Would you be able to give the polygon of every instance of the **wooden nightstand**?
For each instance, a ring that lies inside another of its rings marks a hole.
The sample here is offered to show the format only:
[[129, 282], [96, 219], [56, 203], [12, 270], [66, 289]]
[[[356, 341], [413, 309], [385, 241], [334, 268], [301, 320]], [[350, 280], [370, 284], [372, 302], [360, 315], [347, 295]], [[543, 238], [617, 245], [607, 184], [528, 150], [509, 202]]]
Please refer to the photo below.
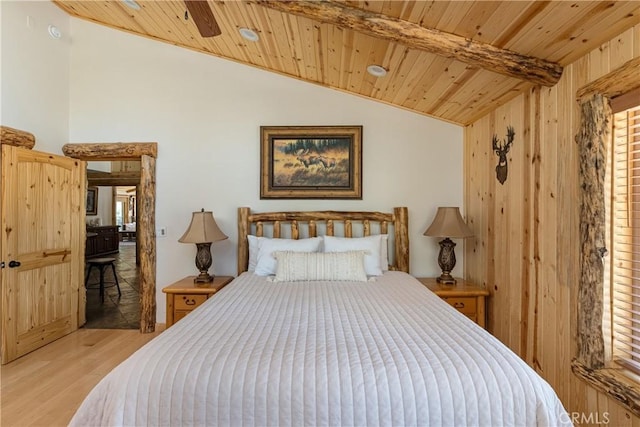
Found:
[[198, 286], [193, 281], [196, 276], [188, 276], [164, 288], [163, 291], [166, 295], [166, 327], [168, 328], [176, 322], [184, 317], [233, 280], [232, 276], [215, 276], [213, 281], [205, 286]]
[[486, 303], [485, 298], [490, 294], [487, 290], [470, 282], [457, 278], [457, 283], [454, 285], [446, 285], [438, 283], [435, 278], [417, 278], [420, 282], [452, 306], [475, 322], [480, 326], [486, 328]]

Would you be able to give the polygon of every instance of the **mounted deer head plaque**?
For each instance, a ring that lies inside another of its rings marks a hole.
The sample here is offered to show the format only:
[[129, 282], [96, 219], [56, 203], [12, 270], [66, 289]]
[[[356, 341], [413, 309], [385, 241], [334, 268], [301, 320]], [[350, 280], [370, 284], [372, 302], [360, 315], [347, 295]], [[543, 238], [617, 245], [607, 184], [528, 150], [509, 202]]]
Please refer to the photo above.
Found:
[[512, 126], [507, 126], [507, 136], [506, 140], [499, 140], [497, 135], [493, 136], [492, 144], [494, 152], [499, 158], [498, 165], [495, 167], [497, 180], [502, 184], [506, 181], [508, 173], [508, 161], [506, 156], [510, 149], [515, 136], [515, 132]]

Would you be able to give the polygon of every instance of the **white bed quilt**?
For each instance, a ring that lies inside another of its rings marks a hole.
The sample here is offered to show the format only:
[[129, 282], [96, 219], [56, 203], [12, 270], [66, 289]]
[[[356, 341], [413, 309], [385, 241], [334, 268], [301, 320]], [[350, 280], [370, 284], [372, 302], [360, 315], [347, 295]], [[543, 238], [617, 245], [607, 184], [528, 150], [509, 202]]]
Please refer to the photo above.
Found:
[[153, 340], [112, 371], [89, 394], [71, 421], [71, 426], [176, 426], [183, 425], [214, 426], [367, 426], [382, 425], [405, 426], [546, 426], [571, 425], [569, 418], [552, 388], [516, 355], [488, 333], [463, 316], [404, 272], [388, 272], [371, 282], [270, 282], [251, 273], [244, 273], [212, 299]]

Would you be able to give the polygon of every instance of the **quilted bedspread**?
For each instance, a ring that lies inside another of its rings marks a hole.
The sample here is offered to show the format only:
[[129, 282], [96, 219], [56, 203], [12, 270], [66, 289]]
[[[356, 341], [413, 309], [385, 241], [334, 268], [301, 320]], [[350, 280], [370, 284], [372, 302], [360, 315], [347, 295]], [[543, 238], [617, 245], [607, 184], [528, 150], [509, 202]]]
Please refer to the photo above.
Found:
[[73, 418], [71, 426], [123, 425], [138, 426], [218, 425], [225, 426], [373, 426], [377, 425], [410, 426], [547, 426], [572, 425], [553, 389], [514, 353], [404, 272], [388, 272], [370, 282], [273, 282], [246, 272], [193, 312], [146, 345], [107, 375], [89, 394]]

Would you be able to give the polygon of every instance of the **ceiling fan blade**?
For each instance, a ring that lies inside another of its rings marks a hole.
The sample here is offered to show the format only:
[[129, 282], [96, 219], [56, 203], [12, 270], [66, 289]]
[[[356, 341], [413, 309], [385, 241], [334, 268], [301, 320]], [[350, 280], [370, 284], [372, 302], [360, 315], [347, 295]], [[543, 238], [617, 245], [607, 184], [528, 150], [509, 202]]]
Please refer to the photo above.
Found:
[[212, 11], [207, 1], [205, 0], [184, 0], [184, 2], [190, 15], [197, 27], [202, 37], [213, 37], [221, 34], [221, 30], [216, 21]]

